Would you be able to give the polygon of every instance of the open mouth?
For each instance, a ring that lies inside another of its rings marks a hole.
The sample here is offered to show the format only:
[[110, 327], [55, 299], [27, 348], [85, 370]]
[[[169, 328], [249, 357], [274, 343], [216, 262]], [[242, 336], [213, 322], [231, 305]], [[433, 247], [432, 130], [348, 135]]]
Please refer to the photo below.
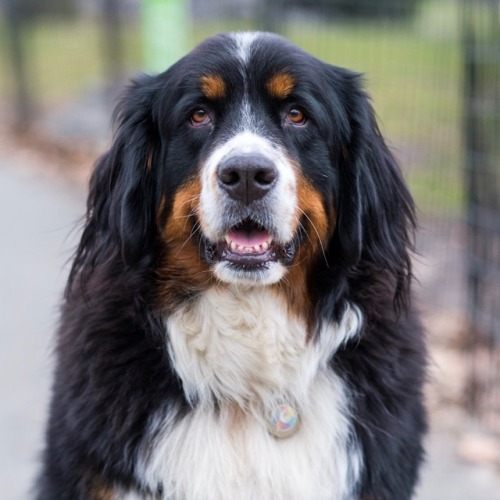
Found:
[[208, 242], [205, 243], [205, 255], [208, 262], [219, 262], [224, 261], [237, 267], [244, 270], [254, 270], [260, 268], [265, 268], [269, 263], [279, 261], [286, 265], [291, 263], [295, 253], [295, 243], [290, 243], [282, 244], [275, 241], [269, 230], [250, 219], [246, 219], [232, 227], [228, 230], [223, 240], [216, 243]]

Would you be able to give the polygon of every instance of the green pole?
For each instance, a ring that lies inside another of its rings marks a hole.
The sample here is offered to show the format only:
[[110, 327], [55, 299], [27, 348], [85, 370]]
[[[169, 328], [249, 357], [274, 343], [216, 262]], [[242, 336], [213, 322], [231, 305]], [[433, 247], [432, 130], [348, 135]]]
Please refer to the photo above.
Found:
[[142, 24], [144, 60], [144, 69], [149, 72], [158, 73], [163, 71], [187, 53], [188, 49], [188, 9], [187, 0], [142, 0], [141, 4], [142, 10]]

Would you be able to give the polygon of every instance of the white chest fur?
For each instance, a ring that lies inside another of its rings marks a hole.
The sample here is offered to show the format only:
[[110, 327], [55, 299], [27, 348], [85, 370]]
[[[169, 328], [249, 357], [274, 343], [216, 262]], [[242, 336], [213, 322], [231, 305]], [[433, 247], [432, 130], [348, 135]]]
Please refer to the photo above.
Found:
[[[338, 346], [359, 332], [360, 316], [356, 308], [348, 308], [340, 324], [325, 325], [315, 343], [307, 340], [305, 325], [287, 313], [286, 305], [271, 291], [260, 288], [231, 289], [225, 288], [208, 291], [195, 303], [167, 319], [171, 359], [182, 380], [187, 399], [193, 404], [193, 410], [180, 421], [158, 415], [153, 425], [159, 430], [152, 452], [142, 465], [140, 475], [145, 484], [153, 487], [162, 483], [166, 499], [181, 500], [294, 500], [350, 499], [361, 468], [360, 450], [352, 435], [347, 392], [343, 381], [327, 365]], [[298, 432], [286, 439], [278, 439], [270, 435], [266, 426], [269, 413], [279, 402], [293, 403], [300, 415], [301, 423]]]

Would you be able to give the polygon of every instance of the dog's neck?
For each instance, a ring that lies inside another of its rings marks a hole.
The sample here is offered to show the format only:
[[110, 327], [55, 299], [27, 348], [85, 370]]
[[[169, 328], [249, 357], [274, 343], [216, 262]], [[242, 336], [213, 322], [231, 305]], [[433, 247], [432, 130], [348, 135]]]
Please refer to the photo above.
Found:
[[306, 324], [288, 312], [286, 305], [277, 293], [267, 287], [250, 287], [221, 287], [213, 288], [204, 293], [194, 301], [166, 319], [169, 338], [169, 353], [175, 368], [181, 378], [187, 399], [192, 405], [238, 405], [242, 410], [256, 411], [255, 406], [262, 407], [259, 413], [281, 401], [302, 405], [307, 404], [309, 389], [319, 370], [325, 370], [328, 362], [340, 345], [359, 331], [360, 316], [358, 311], [351, 308], [347, 310], [340, 324], [326, 324], [313, 341], [308, 338]]

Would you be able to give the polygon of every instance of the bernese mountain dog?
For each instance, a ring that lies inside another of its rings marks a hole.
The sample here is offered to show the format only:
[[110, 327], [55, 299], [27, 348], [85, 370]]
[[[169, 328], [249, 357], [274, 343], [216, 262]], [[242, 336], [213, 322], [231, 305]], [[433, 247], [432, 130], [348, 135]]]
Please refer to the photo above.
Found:
[[250, 32], [223, 34], [209, 38], [161, 75], [139, 77], [128, 89], [116, 111], [116, 132], [110, 150], [100, 158], [92, 175], [85, 222], [68, 280], [57, 341], [57, 361], [42, 470], [36, 485], [38, 500], [114, 499], [215, 500], [404, 500], [413, 496], [422, 459], [426, 417], [423, 400], [426, 360], [422, 329], [411, 298], [411, 257], [415, 225], [414, 205], [395, 160], [382, 137], [359, 74], [321, 62], [277, 35]]

